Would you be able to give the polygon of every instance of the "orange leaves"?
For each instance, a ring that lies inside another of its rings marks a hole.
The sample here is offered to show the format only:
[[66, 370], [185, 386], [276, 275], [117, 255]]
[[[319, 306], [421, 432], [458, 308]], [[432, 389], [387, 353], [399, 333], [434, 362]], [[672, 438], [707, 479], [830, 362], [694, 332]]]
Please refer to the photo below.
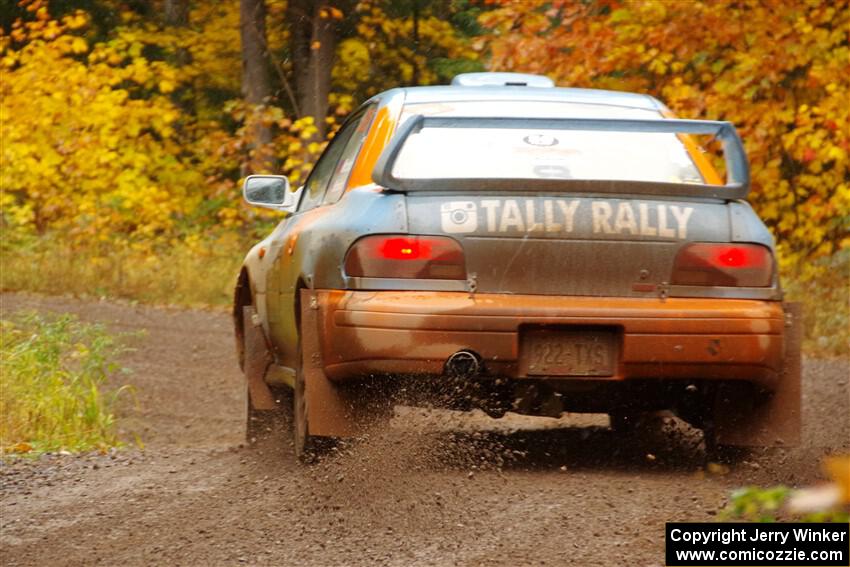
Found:
[[323, 19], [330, 19], [339, 21], [343, 19], [344, 15], [342, 11], [335, 7], [331, 6], [332, 7], [324, 7], [320, 9], [319, 13], [319, 17]]

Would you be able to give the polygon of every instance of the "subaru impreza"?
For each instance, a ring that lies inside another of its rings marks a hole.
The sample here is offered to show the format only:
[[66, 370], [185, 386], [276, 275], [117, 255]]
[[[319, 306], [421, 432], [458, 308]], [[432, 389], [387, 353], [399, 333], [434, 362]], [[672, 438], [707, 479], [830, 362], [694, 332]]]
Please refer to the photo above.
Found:
[[628, 428], [649, 413], [668, 410], [705, 432], [707, 448], [795, 443], [800, 430], [799, 311], [783, 302], [772, 235], [747, 202], [750, 172], [740, 137], [731, 123], [676, 119], [660, 101], [643, 94], [555, 87], [546, 77], [507, 73], [460, 74], [449, 86], [397, 88], [373, 97], [352, 114], [334, 136], [303, 185], [293, 191], [286, 176], [252, 175], [243, 182], [246, 202], [284, 213], [279, 225], [250, 251], [238, 276], [233, 310], [238, 356], [246, 377], [248, 434], [252, 439], [267, 431], [270, 417], [289, 416], [298, 455], [310, 454], [325, 440], [358, 434], [377, 393], [433, 388], [449, 394], [431, 397], [457, 409], [479, 408], [497, 418], [508, 412], [552, 416], [567, 412], [609, 413], [613, 428]]

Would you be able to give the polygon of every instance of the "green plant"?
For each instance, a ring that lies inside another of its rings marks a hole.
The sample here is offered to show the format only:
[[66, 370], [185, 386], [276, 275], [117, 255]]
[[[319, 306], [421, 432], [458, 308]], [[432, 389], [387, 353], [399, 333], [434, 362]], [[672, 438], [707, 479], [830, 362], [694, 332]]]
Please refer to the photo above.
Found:
[[750, 521], [769, 522], [775, 521], [776, 515], [789, 496], [791, 489], [784, 486], [778, 486], [770, 488], [761, 488], [753, 486], [748, 486], [734, 491], [731, 496], [729, 505], [725, 508], [721, 514], [722, 519], [741, 519]]
[[49, 320], [32, 313], [15, 315], [0, 322], [1, 337], [0, 346], [0, 451], [26, 452], [59, 450], [82, 451], [121, 445], [114, 431], [113, 405], [125, 387], [112, 389], [106, 384], [110, 375], [124, 370], [115, 360], [126, 349], [100, 325], [79, 322], [72, 314]]
[[719, 515], [718, 519], [722, 521], [737, 520], [764, 522], [792, 519], [805, 522], [850, 522], [850, 514], [840, 509], [827, 510], [790, 517], [785, 508], [794, 491], [790, 488], [785, 486], [777, 486], [766, 488], [750, 486], [735, 490], [731, 495], [729, 504]]

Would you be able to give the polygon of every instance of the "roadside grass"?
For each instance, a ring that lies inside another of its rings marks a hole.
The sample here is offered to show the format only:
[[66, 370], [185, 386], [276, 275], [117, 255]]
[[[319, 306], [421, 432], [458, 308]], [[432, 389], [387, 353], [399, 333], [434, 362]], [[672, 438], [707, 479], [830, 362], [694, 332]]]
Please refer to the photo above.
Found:
[[57, 295], [68, 294], [83, 297], [106, 297], [127, 299], [152, 304], [168, 304], [199, 307], [230, 305], [233, 289], [241, 262], [252, 244], [248, 239], [235, 234], [225, 234], [213, 239], [190, 238], [153, 247], [98, 243], [74, 246], [56, 235], [5, 242], [0, 250], [2, 254], [2, 279], [0, 289], [14, 291], [26, 291]]
[[114, 403], [127, 389], [108, 390], [105, 386], [108, 376], [125, 370], [116, 363], [117, 358], [125, 349], [118, 338], [111, 335], [100, 325], [79, 322], [73, 315], [64, 315], [49, 320], [33, 313], [17, 313], [0, 321], [0, 437], [0, 453], [23, 453], [65, 450], [76, 452], [120, 446], [115, 430]]

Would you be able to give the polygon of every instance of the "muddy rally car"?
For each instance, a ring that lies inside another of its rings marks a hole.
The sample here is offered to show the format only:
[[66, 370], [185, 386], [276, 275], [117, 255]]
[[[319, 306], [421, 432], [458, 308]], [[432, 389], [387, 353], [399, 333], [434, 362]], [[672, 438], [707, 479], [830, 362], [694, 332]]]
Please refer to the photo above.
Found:
[[[628, 428], [648, 413], [668, 410], [705, 432], [707, 448], [796, 443], [800, 428], [799, 322], [796, 307], [782, 303], [772, 236], [747, 203], [749, 169], [740, 138], [730, 123], [675, 119], [659, 100], [640, 94], [554, 87], [547, 78], [533, 75], [480, 73], [457, 76], [450, 86], [392, 89], [369, 100], [346, 121], [316, 164], [304, 186], [292, 191], [285, 176], [250, 176], [243, 185], [246, 202], [286, 213], [279, 225], [247, 255], [236, 286], [234, 312], [238, 355], [248, 383], [248, 438], [260, 437], [282, 418], [292, 426], [297, 454], [310, 454], [327, 439], [354, 436], [403, 394], [456, 409], [480, 408], [496, 418], [508, 412], [555, 417], [565, 411], [608, 413], [613, 428]], [[722, 147], [722, 168], [714, 165], [699, 140]]]

